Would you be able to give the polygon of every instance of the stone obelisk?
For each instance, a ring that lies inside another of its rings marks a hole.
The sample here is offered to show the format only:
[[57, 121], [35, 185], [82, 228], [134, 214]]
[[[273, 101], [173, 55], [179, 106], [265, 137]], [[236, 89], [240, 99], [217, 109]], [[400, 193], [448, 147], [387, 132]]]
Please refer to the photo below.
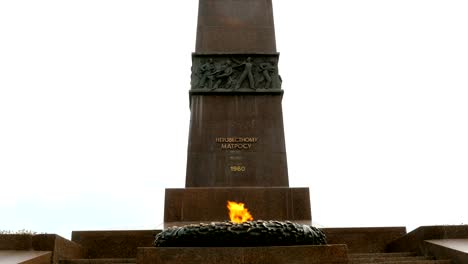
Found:
[[192, 56], [191, 88], [189, 92], [191, 114], [187, 161], [186, 188], [176, 189], [166, 189], [164, 222], [165, 226], [228, 220], [226, 205], [227, 200], [244, 202], [256, 219], [273, 220], [288, 220], [310, 224], [311, 220], [309, 192], [308, 188], [289, 188], [281, 101], [283, 96], [278, 68], [279, 54], [276, 47], [272, 5], [271, 0], [199, 0], [196, 48]]

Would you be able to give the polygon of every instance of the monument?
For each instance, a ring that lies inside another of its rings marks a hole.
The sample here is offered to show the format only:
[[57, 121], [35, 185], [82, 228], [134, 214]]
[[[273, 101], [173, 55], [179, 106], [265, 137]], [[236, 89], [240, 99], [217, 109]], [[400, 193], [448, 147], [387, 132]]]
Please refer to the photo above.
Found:
[[[189, 92], [191, 115], [187, 158], [186, 187], [179, 189], [166, 189], [165, 200], [164, 225], [166, 229], [156, 236], [154, 249], [140, 249], [138, 258], [143, 263], [266, 263], [347, 263], [346, 245], [326, 245], [325, 236], [319, 229], [311, 226], [309, 188], [289, 188], [281, 101], [283, 96], [282, 83], [278, 68], [279, 54], [276, 50], [272, 5], [271, 0], [199, 0], [199, 6], [196, 47], [192, 57], [191, 88]], [[235, 217], [235, 211], [239, 211], [240, 216]], [[244, 209], [244, 203], [248, 206], [249, 210]], [[227, 203], [230, 211], [228, 215]]]
[[254, 215], [255, 219], [273, 220], [287, 220], [307, 224], [311, 223], [309, 188], [290, 188], [289, 184], [281, 102], [283, 97], [282, 82], [279, 73], [279, 54], [276, 49], [272, 4], [270, 0], [255, 1], [209, 0], [199, 0], [196, 47], [192, 57], [191, 87], [189, 93], [191, 114], [188, 146], [186, 180], [185, 188], [177, 189], [166, 189], [165, 198], [164, 227], [194, 223], [228, 220], [226, 205], [227, 201], [237, 201], [245, 203]]
[[[292, 263], [338, 264], [357, 263], [462, 264], [468, 263], [468, 252], [463, 251], [463, 245], [468, 244], [468, 225], [421, 227], [407, 234], [405, 227], [327, 228], [319, 230], [311, 226], [309, 188], [289, 188], [281, 102], [283, 94], [279, 69], [279, 54], [276, 50], [272, 5], [271, 0], [199, 0], [199, 8], [196, 45], [192, 58], [191, 86], [189, 91], [191, 115], [187, 157], [186, 188], [166, 189], [164, 220], [165, 230], [72, 231], [72, 242], [55, 235], [9, 234], [0, 236], [0, 263], [72, 264], [91, 263], [187, 264], [212, 263], [251, 264]], [[228, 219], [227, 204], [231, 212]]]

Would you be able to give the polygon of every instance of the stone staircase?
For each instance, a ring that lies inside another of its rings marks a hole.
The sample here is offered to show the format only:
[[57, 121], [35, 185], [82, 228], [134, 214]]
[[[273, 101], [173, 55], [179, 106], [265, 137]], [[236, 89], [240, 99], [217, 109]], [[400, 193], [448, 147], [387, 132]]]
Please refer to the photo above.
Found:
[[[399, 252], [397, 253], [357, 253], [349, 254], [350, 259], [349, 264], [371, 264], [375, 263], [384, 264], [451, 264], [451, 260], [435, 260], [433, 257], [419, 256], [414, 253], [410, 252]], [[80, 259], [60, 260], [58, 264], [136, 264], [136, 258], [101, 258], [99, 259]]]
[[[464, 264], [468, 262], [456, 258], [452, 258], [450, 254], [446, 255], [439, 255], [437, 260], [433, 257], [423, 256], [427, 254], [435, 256], [436, 251], [420, 250], [422, 244], [412, 241], [408, 242], [402, 241], [400, 248], [392, 247], [388, 248], [389, 243], [405, 235], [406, 231], [402, 228], [393, 228], [341, 228], [325, 229], [329, 244], [339, 245], [346, 244], [348, 249], [349, 264], [370, 264], [374, 263], [385, 264]], [[103, 264], [107, 263], [111, 264], [126, 263], [126, 264], [137, 263], [137, 248], [152, 248], [155, 235], [161, 230], [132, 230], [124, 231], [74, 231], [72, 234], [72, 243], [80, 245], [86, 251], [79, 254], [72, 255], [59, 252], [57, 260], [54, 264]], [[387, 250], [397, 253], [362, 253], [365, 252], [384, 252]], [[57, 246], [63, 247], [61, 244], [65, 242], [60, 240]], [[343, 263], [347, 262], [345, 257]]]
[[371, 264], [375, 263], [384, 264], [451, 264], [451, 260], [435, 260], [433, 257], [419, 256], [414, 253], [410, 252], [398, 252], [394, 253], [359, 253], [349, 254], [349, 264]]
[[136, 264], [136, 259], [134, 258], [101, 258], [99, 259], [77, 259], [61, 260], [60, 259], [59, 264]]

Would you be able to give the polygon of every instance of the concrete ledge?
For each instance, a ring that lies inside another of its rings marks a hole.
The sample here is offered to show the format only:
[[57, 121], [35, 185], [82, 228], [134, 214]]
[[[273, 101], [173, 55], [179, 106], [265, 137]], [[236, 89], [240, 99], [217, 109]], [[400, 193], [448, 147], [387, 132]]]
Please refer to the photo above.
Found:
[[59, 260], [68, 259], [83, 258], [87, 256], [87, 250], [80, 245], [74, 242], [68, 240], [60, 236], [52, 234], [42, 234], [38, 235], [34, 235], [32, 238], [32, 243], [34, 250], [49, 251], [53, 251], [52, 258], [52, 263], [58, 263]]
[[[423, 243], [423, 255], [430, 255], [435, 257], [438, 259], [451, 259], [452, 264], [464, 264], [468, 263], [468, 252], [466, 249], [468, 246], [468, 239], [449, 239], [445, 240], [428, 240]], [[458, 244], [462, 244], [464, 246], [461, 248]], [[458, 240], [464, 240], [462, 241], [456, 241]]]
[[386, 246], [389, 243], [406, 234], [406, 227], [360, 227], [358, 228], [321, 228], [327, 237], [327, 242], [330, 244], [346, 244], [348, 247], [349, 253], [374, 253], [385, 252]]
[[0, 250], [0, 264], [9, 264], [13, 263], [26, 264], [51, 264], [52, 252], [42, 251], [19, 250]]
[[153, 246], [155, 235], [161, 231], [159, 230], [126, 230], [122, 231], [72, 231], [72, 241], [76, 242], [88, 250], [88, 258], [135, 258], [137, 254], [137, 247], [149, 247]]
[[424, 241], [434, 239], [447, 239], [468, 238], [468, 225], [454, 225], [448, 226], [424, 226], [420, 227], [390, 243], [387, 247], [387, 251], [390, 252], [409, 251], [416, 252], [420, 254], [424, 254]]
[[[46, 251], [51, 252], [48, 263], [58, 263], [59, 259], [76, 258], [81, 258], [87, 256], [86, 250], [79, 245], [66, 239], [54, 234], [41, 234], [37, 235], [21, 234], [8, 234], [6, 235], [0, 235], [0, 250], [14, 250], [19, 251], [42, 252]], [[38, 261], [40, 261], [48, 257], [41, 256]], [[30, 263], [36, 263], [35, 261]]]
[[347, 249], [346, 245], [326, 245], [322, 246], [299, 246], [277, 247], [186, 247], [182, 248], [174, 247], [164, 247], [138, 248], [137, 263], [142, 264], [177, 264], [181, 263], [188, 264], [197, 264], [201, 263], [210, 264], [226, 263], [235, 264], [281, 264], [285, 263], [306, 264], [347, 264], [348, 260]]

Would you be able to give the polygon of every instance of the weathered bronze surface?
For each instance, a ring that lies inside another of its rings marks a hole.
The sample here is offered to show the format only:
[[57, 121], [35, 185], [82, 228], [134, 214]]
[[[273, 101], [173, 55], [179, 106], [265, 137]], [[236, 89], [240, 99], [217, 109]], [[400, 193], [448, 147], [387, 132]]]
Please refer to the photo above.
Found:
[[279, 246], [302, 245], [322, 245], [326, 244], [326, 238], [323, 232], [316, 228], [308, 225], [302, 225], [290, 222], [270, 221], [262, 221], [260, 220], [241, 223], [221, 222], [206, 224], [191, 225], [169, 228], [156, 235], [154, 245], [160, 247], [232, 247], [245, 246], [249, 247], [254, 246]]
[[231, 91], [239, 92], [248, 91], [264, 92], [281, 90], [281, 79], [278, 73], [278, 60], [279, 54], [245, 54], [241, 55], [235, 54], [207, 54], [203, 55], [197, 54], [192, 54], [192, 65], [191, 86], [192, 90], [207, 92], [218, 91], [226, 92]]

